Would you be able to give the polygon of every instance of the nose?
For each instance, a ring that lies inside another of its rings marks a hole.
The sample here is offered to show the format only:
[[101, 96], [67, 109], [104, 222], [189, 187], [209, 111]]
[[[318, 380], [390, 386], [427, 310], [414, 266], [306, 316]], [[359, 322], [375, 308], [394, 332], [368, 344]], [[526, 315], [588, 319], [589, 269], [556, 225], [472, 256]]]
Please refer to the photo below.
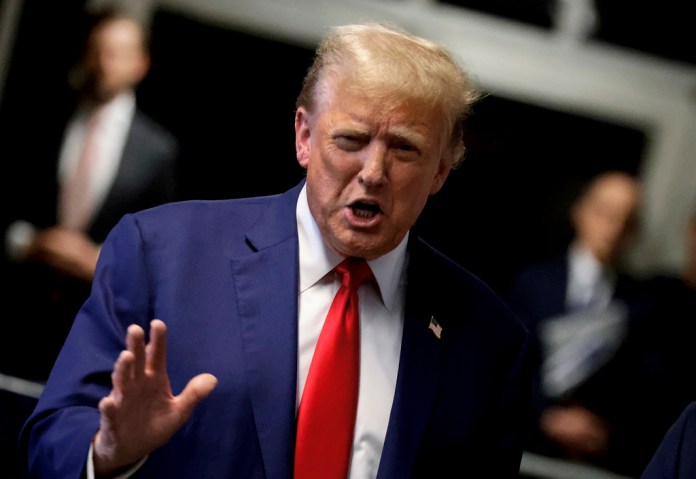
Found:
[[367, 187], [375, 187], [383, 185], [386, 181], [387, 177], [388, 157], [388, 149], [378, 144], [374, 144], [365, 150], [362, 167], [358, 175], [359, 182]]

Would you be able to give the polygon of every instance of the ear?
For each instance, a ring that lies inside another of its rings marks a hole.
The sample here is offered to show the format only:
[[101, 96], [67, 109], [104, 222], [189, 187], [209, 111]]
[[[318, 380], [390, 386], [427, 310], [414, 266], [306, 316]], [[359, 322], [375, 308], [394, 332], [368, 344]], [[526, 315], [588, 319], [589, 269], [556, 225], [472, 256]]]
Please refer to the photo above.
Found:
[[296, 154], [298, 162], [302, 168], [307, 169], [309, 160], [311, 146], [310, 145], [310, 139], [311, 135], [309, 118], [309, 114], [304, 107], [299, 107], [296, 112], [295, 117], [295, 132]]
[[146, 52], [142, 52], [136, 66], [134, 68], [134, 73], [136, 84], [142, 81], [148, 73], [151, 66], [151, 56]]
[[444, 184], [451, 170], [452, 166], [452, 162], [446, 157], [441, 157], [438, 168], [431, 184], [430, 195], [433, 195], [440, 191]]

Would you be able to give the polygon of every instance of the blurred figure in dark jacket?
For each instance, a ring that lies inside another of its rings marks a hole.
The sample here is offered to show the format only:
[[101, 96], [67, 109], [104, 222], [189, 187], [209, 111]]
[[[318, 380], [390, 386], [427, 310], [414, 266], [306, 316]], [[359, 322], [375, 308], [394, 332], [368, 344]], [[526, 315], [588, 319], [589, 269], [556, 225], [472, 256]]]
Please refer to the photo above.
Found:
[[646, 293], [645, 282], [629, 274], [623, 263], [624, 255], [635, 232], [641, 189], [638, 178], [624, 172], [607, 170], [588, 182], [571, 207], [570, 218], [574, 235], [564, 255], [526, 266], [513, 281], [507, 296], [510, 305], [527, 325], [536, 341], [537, 375], [534, 408], [531, 415], [530, 449], [551, 456], [583, 461], [622, 472], [632, 467], [617, 449], [626, 438], [621, 430], [625, 408], [623, 385], [636, 383], [630, 362], [634, 360], [633, 330], [651, 310], [652, 304]]
[[9, 284], [4, 302], [11, 311], [22, 311], [21, 316], [7, 318], [3, 326], [16, 343], [12, 351], [21, 350], [21, 359], [4, 352], [0, 354], [0, 372], [38, 381], [46, 379], [79, 307], [88, 295], [101, 244], [107, 233], [124, 214], [176, 199], [176, 162], [179, 150], [178, 143], [172, 134], [141, 111], [136, 102], [136, 88], [149, 70], [148, 29], [140, 20], [127, 12], [109, 9], [92, 14], [80, 61], [70, 73], [69, 80], [75, 92], [74, 106], [56, 124], [51, 107], [45, 114], [35, 115], [30, 134], [18, 124], [15, 138], [20, 147], [8, 149], [12, 162], [23, 165], [15, 181], [19, 196], [11, 208], [11, 217], [3, 231]]

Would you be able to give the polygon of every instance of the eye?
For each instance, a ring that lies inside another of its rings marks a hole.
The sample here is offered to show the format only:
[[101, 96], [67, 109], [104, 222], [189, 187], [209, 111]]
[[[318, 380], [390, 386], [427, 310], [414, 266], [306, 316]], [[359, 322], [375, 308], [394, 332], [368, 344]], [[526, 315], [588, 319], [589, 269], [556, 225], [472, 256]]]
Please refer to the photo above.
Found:
[[413, 143], [408, 141], [403, 140], [399, 140], [394, 142], [391, 147], [398, 155], [407, 158], [411, 158], [420, 154], [420, 148]]
[[348, 151], [357, 151], [361, 149], [364, 145], [365, 141], [362, 137], [355, 135], [339, 135], [333, 138], [335, 143], [341, 150]]

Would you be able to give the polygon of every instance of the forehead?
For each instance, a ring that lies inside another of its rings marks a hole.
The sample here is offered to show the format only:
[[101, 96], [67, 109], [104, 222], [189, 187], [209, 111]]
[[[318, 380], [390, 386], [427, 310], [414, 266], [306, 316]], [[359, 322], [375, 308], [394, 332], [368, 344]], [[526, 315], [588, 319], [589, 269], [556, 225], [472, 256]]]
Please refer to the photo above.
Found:
[[604, 178], [599, 180], [590, 191], [589, 197], [592, 201], [613, 204], [635, 203], [638, 199], [638, 190], [636, 184], [631, 180], [624, 177], [616, 176]]
[[369, 128], [388, 127], [389, 131], [405, 133], [410, 132], [424, 135], [439, 134], [443, 129], [444, 122], [441, 109], [431, 103], [411, 97], [400, 92], [363, 89], [344, 79], [333, 84], [326, 84], [325, 88], [321, 89], [316, 102], [316, 112], [331, 125], [342, 126], [352, 125], [356, 127], [361, 126]]
[[134, 21], [124, 18], [119, 18], [104, 22], [103, 24], [97, 26], [90, 37], [92, 44], [100, 44], [106, 42], [117, 44], [141, 44], [143, 40], [143, 33], [138, 25]]

